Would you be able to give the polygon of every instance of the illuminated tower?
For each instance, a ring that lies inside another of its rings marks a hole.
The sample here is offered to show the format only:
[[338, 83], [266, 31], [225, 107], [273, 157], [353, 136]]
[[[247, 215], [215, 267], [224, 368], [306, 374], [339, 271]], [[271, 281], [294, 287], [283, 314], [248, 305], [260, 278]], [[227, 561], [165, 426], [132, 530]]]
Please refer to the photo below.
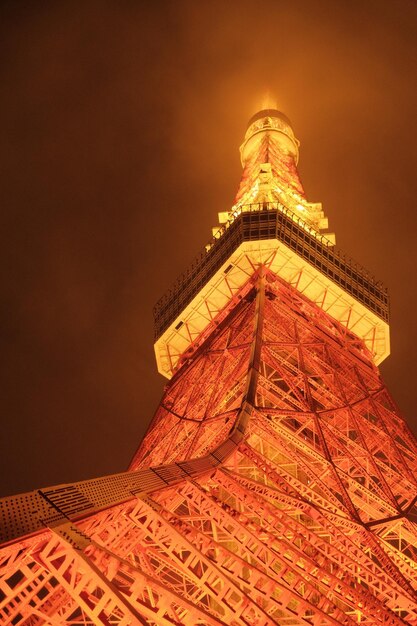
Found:
[[127, 472], [4, 498], [1, 503], [0, 624], [43, 624], [148, 624], [156, 626], [350, 624], [417, 624], [417, 521], [416, 443], [381, 380], [377, 366], [389, 353], [388, 300], [385, 290], [368, 273], [335, 249], [320, 203], [308, 203], [297, 173], [298, 144], [288, 120], [277, 110], [262, 110], [250, 120], [241, 151], [243, 177], [232, 209], [220, 214], [211, 243], [155, 307], [156, 355], [159, 371], [170, 379], [152, 423]]

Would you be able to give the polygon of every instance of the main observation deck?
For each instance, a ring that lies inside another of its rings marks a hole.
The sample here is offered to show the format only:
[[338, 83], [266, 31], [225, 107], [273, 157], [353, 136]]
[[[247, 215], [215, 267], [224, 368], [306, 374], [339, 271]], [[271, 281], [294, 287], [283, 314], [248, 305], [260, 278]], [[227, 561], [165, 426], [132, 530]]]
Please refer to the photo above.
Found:
[[362, 267], [333, 246], [329, 240], [280, 203], [246, 205], [238, 214], [219, 227], [208, 250], [201, 253], [178, 279], [175, 284], [157, 303], [154, 309], [156, 352], [159, 369], [166, 377], [172, 375], [180, 357], [227, 302], [248, 277], [249, 266], [264, 263], [314, 301], [336, 319], [364, 340], [374, 357], [376, 363], [380, 363], [389, 353], [389, 300], [386, 288]]

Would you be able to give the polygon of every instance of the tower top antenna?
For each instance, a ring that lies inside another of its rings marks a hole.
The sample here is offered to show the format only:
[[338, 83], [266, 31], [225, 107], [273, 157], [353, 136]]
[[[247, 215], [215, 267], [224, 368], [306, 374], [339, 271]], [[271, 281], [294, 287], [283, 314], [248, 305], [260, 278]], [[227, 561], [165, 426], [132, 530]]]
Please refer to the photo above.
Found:
[[281, 120], [286, 124], [291, 127], [291, 122], [288, 117], [276, 108], [262, 108], [250, 118], [248, 122], [247, 127], [248, 128], [254, 123], [258, 120], [266, 117], [277, 118]]
[[260, 110], [251, 117], [248, 123], [243, 143], [240, 148], [242, 165], [243, 167], [254, 151], [259, 152], [260, 146], [266, 135], [274, 143], [276, 143], [279, 150], [292, 155], [297, 163], [299, 142], [296, 138], [293, 131], [290, 120], [281, 112], [275, 108], [266, 108]]

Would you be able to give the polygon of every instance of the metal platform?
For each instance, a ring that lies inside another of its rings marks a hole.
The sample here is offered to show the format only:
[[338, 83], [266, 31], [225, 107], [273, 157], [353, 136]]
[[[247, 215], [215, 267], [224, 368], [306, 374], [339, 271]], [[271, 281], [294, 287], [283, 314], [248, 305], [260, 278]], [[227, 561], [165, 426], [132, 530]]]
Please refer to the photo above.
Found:
[[235, 218], [221, 227], [209, 250], [200, 254], [183, 274], [178, 279], [172, 288], [161, 297], [154, 308], [155, 340], [159, 339], [164, 332], [240, 245], [244, 242], [271, 239], [277, 239], [339, 286], [385, 322], [389, 322], [389, 299], [386, 288], [365, 269], [332, 245], [325, 236], [313, 231], [298, 217], [281, 204], [250, 205]]

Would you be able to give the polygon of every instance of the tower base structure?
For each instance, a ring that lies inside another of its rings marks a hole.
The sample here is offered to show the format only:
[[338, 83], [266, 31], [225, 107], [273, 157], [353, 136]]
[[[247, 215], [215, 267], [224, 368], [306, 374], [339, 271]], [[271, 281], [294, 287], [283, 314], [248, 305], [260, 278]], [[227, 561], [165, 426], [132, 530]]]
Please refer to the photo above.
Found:
[[[169, 383], [159, 410], [180, 416], [161, 435], [158, 418], [167, 426], [167, 416], [156, 418], [133, 463], [131, 473], [107, 478], [106, 490], [120, 500], [99, 512], [104, 479], [64, 486], [41, 496], [55, 515], [46, 528], [1, 550], [0, 623], [23, 624], [205, 624], [400, 624], [417, 622], [416, 585], [416, 448], [414, 439], [398, 414], [363, 344], [351, 338], [339, 324], [264, 267], [257, 269], [242, 289], [236, 302], [194, 356]], [[161, 463], [146, 470], [138, 469], [160, 456]], [[124, 495], [116, 485], [129, 478]], [[187, 406], [201, 415], [200, 421], [187, 413]]]

